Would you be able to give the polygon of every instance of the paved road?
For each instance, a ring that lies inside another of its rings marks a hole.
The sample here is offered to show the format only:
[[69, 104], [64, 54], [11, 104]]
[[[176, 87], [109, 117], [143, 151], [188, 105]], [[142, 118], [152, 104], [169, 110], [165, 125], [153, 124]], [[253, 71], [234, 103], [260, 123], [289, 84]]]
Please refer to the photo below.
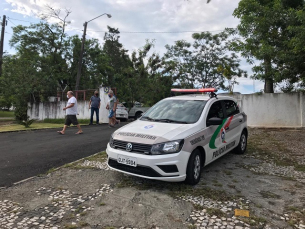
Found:
[[68, 128], [65, 135], [59, 135], [55, 129], [5, 133], [0, 133], [0, 187], [9, 186], [18, 181], [40, 174], [44, 173], [50, 169], [96, 153], [105, 150], [110, 136], [117, 128], [110, 128], [105, 124], [101, 125], [83, 126], [84, 135], [74, 135], [78, 128], [74, 127]]

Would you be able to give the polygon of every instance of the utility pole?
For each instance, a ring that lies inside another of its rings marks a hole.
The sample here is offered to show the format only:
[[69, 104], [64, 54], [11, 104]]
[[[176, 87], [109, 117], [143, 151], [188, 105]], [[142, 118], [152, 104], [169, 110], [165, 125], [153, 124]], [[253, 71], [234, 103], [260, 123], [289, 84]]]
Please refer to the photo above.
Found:
[[77, 78], [76, 82], [75, 91], [77, 91], [79, 86], [80, 79], [82, 66], [82, 62], [84, 49], [85, 39], [87, 27], [87, 24], [89, 23], [85, 22], [84, 24], [84, 28], [82, 40], [81, 51], [78, 65]]
[[79, 59], [78, 66], [77, 76], [75, 90], [77, 91], [78, 89], [81, 75], [82, 63], [84, 48], [86, 32], [87, 28], [87, 24], [92, 21], [104, 15], [107, 15], [108, 18], [111, 18], [111, 15], [106, 13], [103, 14], [98, 16], [92, 19], [87, 22], [84, 23], [84, 28], [82, 42], [80, 57]]
[[4, 39], [5, 28], [6, 24], [6, 15], [3, 15], [2, 27], [1, 32], [0, 50], [0, 76], [2, 75], [2, 71], [3, 55]]

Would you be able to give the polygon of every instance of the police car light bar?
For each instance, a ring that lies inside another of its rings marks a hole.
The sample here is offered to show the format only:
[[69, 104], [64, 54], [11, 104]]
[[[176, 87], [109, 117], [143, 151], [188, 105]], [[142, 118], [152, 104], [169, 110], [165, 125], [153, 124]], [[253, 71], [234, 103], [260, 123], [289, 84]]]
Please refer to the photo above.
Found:
[[200, 92], [202, 93], [207, 92], [217, 92], [217, 89], [213, 88], [202, 88], [200, 89], [171, 89], [172, 92], [189, 93]]

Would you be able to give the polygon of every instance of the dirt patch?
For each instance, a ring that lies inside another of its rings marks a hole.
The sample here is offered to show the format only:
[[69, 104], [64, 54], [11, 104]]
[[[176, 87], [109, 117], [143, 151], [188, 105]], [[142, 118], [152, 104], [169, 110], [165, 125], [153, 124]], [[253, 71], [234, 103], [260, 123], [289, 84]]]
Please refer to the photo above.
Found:
[[[305, 199], [305, 173], [303, 169], [305, 154], [304, 145], [305, 131], [288, 130], [249, 129], [249, 146], [246, 154], [241, 156], [229, 153], [203, 169], [201, 182], [195, 186], [189, 186], [183, 183], [168, 183], [139, 178], [108, 170], [105, 163], [105, 154], [99, 154], [66, 166], [58, 170], [15, 186], [0, 190], [0, 228], [28, 227], [95, 228], [206, 228], [210, 227], [227, 228], [305, 228], [305, 211], [304, 207]], [[250, 217], [234, 216], [235, 209], [249, 211]]]

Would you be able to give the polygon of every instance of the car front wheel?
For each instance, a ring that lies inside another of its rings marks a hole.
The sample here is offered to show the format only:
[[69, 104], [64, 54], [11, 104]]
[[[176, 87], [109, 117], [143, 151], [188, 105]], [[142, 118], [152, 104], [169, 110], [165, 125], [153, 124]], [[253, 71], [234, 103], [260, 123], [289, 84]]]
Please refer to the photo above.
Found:
[[189, 159], [187, 169], [186, 183], [190, 184], [191, 185], [195, 185], [200, 181], [201, 173], [201, 155], [199, 150], [197, 149], [195, 150], [194, 150]]
[[247, 146], [247, 134], [245, 130], [244, 130], [241, 135], [240, 138], [239, 144], [238, 145], [235, 149], [235, 152], [238, 154], [244, 154], [246, 150]]

